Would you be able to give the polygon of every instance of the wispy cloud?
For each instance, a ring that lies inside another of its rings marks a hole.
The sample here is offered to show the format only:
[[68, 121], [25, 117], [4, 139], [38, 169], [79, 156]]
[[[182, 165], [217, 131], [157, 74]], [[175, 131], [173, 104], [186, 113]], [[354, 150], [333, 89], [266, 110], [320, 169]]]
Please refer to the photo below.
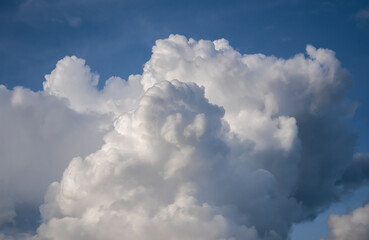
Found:
[[355, 16], [356, 20], [363, 21], [368, 20], [369, 18], [369, 8], [365, 8], [367, 9], [362, 9], [357, 12]]
[[83, 20], [79, 17], [68, 17], [70, 16], [66, 17], [67, 23], [68, 21], [69, 26], [74, 27], [79, 27], [81, 25], [82, 21]]

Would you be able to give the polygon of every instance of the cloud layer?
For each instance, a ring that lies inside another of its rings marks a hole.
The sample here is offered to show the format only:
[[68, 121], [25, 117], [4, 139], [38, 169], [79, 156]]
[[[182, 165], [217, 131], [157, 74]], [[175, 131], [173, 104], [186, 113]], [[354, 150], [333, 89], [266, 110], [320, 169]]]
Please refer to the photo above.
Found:
[[[97, 90], [98, 75], [91, 72], [82, 59], [67, 57], [59, 61], [44, 83], [44, 91], [37, 93], [19, 88], [12, 91], [2, 88], [13, 105], [34, 96], [55, 101], [56, 109], [62, 109], [78, 118], [86, 118], [79, 129], [92, 128], [89, 133], [79, 132], [75, 135], [91, 140], [90, 134], [101, 140], [101, 134], [105, 133], [102, 148], [84, 158], [86, 151], [72, 152], [74, 158], [66, 169], [60, 182], [54, 182], [49, 186], [44, 203], [41, 207], [42, 223], [33, 239], [184, 239], [251, 239], [286, 239], [292, 224], [315, 217], [348, 190], [359, 186], [365, 177], [353, 183], [348, 176], [356, 137], [346, 124], [357, 106], [345, 98], [351, 83], [350, 74], [342, 68], [333, 51], [306, 46], [306, 55], [299, 54], [287, 60], [260, 54], [243, 55], [236, 51], [223, 39], [213, 41], [187, 39], [179, 35], [171, 35], [168, 39], [158, 40], [153, 48], [152, 58], [145, 64], [142, 75], [132, 76], [126, 81], [116, 77], [110, 78], [102, 90]], [[69, 147], [48, 139], [62, 151]], [[86, 148], [95, 149], [98, 144], [86, 141]], [[14, 97], [17, 91], [26, 92], [28, 97]], [[54, 133], [63, 135], [69, 128], [65, 126]], [[77, 139], [69, 144], [80, 148], [81, 140]], [[14, 215], [0, 210], [6, 220]], [[41, 161], [37, 166], [42, 170], [45, 166]], [[54, 179], [49, 178], [42, 183], [48, 183]], [[72, 159], [71, 154], [61, 156]], [[43, 149], [35, 144], [34, 149]]]

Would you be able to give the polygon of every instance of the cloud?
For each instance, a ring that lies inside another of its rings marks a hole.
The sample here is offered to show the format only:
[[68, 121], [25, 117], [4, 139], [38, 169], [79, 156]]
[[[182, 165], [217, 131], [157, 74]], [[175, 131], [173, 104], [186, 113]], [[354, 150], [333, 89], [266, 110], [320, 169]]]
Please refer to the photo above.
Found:
[[328, 222], [328, 225], [331, 230], [329, 234], [328, 240], [341, 240], [350, 239], [361, 240], [365, 240], [369, 238], [369, 203], [363, 207], [355, 209], [354, 211], [346, 215], [339, 216], [337, 215], [330, 215]]
[[[88, 155], [76, 154], [63, 173], [61, 180], [50, 184], [41, 209], [42, 223], [33, 239], [136, 239], [210, 239], [248, 239], [252, 240], [271, 239], [287, 239], [292, 224], [311, 219], [360, 183], [350, 184], [347, 166], [357, 166], [352, 160], [356, 137], [347, 124], [357, 106], [346, 99], [352, 77], [342, 68], [333, 51], [307, 46], [306, 53], [285, 59], [259, 54], [242, 54], [234, 50], [225, 39], [213, 41], [188, 39], [179, 35], [172, 35], [167, 39], [157, 40], [151, 58], [144, 66], [142, 75], [133, 75], [126, 81], [117, 77], [110, 78], [103, 89], [97, 89], [98, 74], [92, 72], [83, 59], [68, 56], [59, 61], [44, 83], [44, 91], [37, 93], [22, 89], [30, 95], [50, 98], [73, 115], [92, 121], [92, 132], [102, 129], [105, 134], [101, 148]], [[9, 96], [14, 92], [7, 89], [9, 102], [24, 104], [30, 102], [26, 98]], [[78, 147], [82, 140], [75, 139], [70, 146]], [[63, 135], [68, 127], [54, 133]], [[49, 144], [61, 144], [48, 138]], [[3, 210], [4, 215], [15, 216]], [[44, 149], [37, 145], [33, 149]], [[42, 163], [37, 166], [44, 170]], [[67, 127], [71, 121], [65, 120]]]
[[43, 91], [36, 92], [20, 87], [9, 90], [4, 86], [0, 86], [0, 110], [1, 114], [0, 125], [0, 133], [2, 140], [0, 147], [1, 157], [0, 180], [0, 226], [3, 231], [9, 232], [34, 230], [38, 225], [40, 215], [38, 210], [48, 185], [62, 176], [63, 171], [73, 157], [80, 156], [84, 157], [96, 150], [102, 145], [104, 134], [113, 127], [113, 119], [121, 112], [128, 111], [133, 108], [137, 100], [130, 98], [133, 94], [135, 98], [140, 98], [140, 92], [136, 91], [140, 82], [131, 84], [135, 76], [126, 81], [116, 77], [111, 77], [101, 91], [96, 88], [98, 76], [90, 72], [89, 67], [85, 65], [83, 60], [72, 57], [67, 57], [59, 61], [54, 71], [46, 77]]
[[[331, 201], [338, 200], [340, 192], [334, 184], [352, 157], [355, 136], [347, 126], [347, 121], [355, 109], [355, 105], [346, 100], [346, 92], [351, 85], [351, 79], [346, 70], [341, 67], [333, 51], [325, 49], [316, 49], [308, 44], [306, 49], [308, 57], [299, 54], [287, 60], [260, 54], [243, 55], [232, 49], [224, 39], [212, 42], [188, 40], [181, 36], [173, 35], [169, 39], [156, 41], [150, 61], [145, 65], [142, 81], [145, 87], [149, 87], [158, 79], [179, 79], [185, 82], [194, 82], [205, 87], [205, 95], [210, 101], [225, 108], [225, 120], [229, 123], [231, 130], [242, 139], [247, 139], [255, 144], [255, 151], [261, 154], [260, 159], [255, 162], [273, 173], [279, 175], [282, 187], [288, 186], [294, 188], [293, 195], [297, 200], [313, 209], [329, 205]], [[272, 151], [296, 152], [296, 156], [278, 158]]]
[[72, 27], [77, 27], [81, 25], [82, 19], [79, 17], [72, 17], [68, 16], [66, 17], [68, 24]]
[[353, 160], [345, 170], [345, 171], [342, 177], [337, 183], [337, 184], [342, 185], [348, 188], [356, 188], [364, 184], [367, 184], [369, 179], [369, 154], [355, 154]]
[[43, 84], [44, 91], [67, 101], [70, 108], [80, 113], [86, 113], [111, 114], [115, 116], [121, 113], [132, 110], [138, 103], [138, 99], [142, 96], [143, 92], [140, 81], [140, 76], [131, 75], [129, 79], [126, 81], [118, 77], [112, 77], [107, 80], [104, 87], [100, 92], [97, 88], [97, 86], [99, 79], [99, 75], [91, 72], [89, 67], [85, 65], [85, 61], [74, 56], [70, 57], [66, 57], [58, 62], [55, 69], [49, 74], [45, 76], [46, 80]]
[[355, 16], [356, 19], [359, 20], [363, 21], [364, 19], [364, 21], [368, 19], [369, 19], [369, 9], [362, 9], [358, 11]]
[[[174, 239], [213, 239], [222, 236], [226, 237], [230, 223], [221, 215], [217, 213], [218, 209], [208, 203], [208, 197], [212, 196], [220, 201], [222, 197], [230, 198], [215, 189], [219, 186], [213, 181], [222, 181], [222, 171], [229, 168], [223, 157], [226, 156], [227, 148], [222, 140], [222, 128], [221, 119], [224, 110], [211, 104], [203, 97], [203, 90], [194, 84], [185, 84], [178, 81], [160, 82], [148, 91], [134, 112], [123, 114], [115, 123], [115, 130], [105, 138], [106, 142], [102, 149], [85, 159], [75, 158], [65, 172], [62, 182], [51, 185], [46, 203], [42, 208], [43, 219], [47, 222], [38, 229], [40, 238], [64, 239], [99, 239], [103, 237], [111, 239]], [[257, 235], [254, 229], [240, 228], [235, 224], [234, 229], [242, 236]], [[248, 186], [262, 198], [266, 193], [260, 192], [253, 186]], [[68, 232], [62, 233], [64, 228], [72, 225], [77, 227]], [[260, 172], [261, 186], [264, 173]], [[69, 216], [60, 218], [54, 216]], [[101, 165], [97, 169], [96, 164]], [[116, 221], [116, 227], [112, 225]], [[105, 231], [111, 227], [111, 231]]]
[[0, 183], [0, 225], [11, 222], [16, 213], [22, 212], [19, 207], [24, 204], [31, 205], [37, 209], [50, 182], [58, 179], [69, 162], [71, 158], [77, 155], [84, 156], [98, 148], [102, 142], [102, 137], [106, 131], [97, 127], [107, 121], [100, 117], [94, 117], [78, 114], [68, 108], [57, 98], [42, 92], [34, 92], [17, 86], [13, 91], [0, 86], [0, 110], [1, 114], [0, 125], [1, 144], [0, 149], [1, 154]]

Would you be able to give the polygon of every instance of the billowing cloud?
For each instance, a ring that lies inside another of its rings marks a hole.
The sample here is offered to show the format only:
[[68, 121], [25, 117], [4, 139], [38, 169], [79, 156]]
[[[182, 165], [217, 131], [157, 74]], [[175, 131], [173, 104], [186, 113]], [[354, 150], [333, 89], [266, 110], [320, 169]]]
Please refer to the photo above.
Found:
[[38, 210], [48, 185], [52, 182], [59, 179], [72, 158], [78, 156], [84, 157], [96, 150], [103, 144], [103, 136], [113, 127], [113, 119], [122, 112], [128, 111], [135, 106], [142, 93], [139, 81], [132, 83], [136, 76], [131, 76], [129, 80], [125, 81], [117, 77], [113, 77], [106, 81], [105, 87], [101, 90], [97, 90], [98, 75], [91, 73], [89, 67], [84, 65], [84, 60], [73, 57], [66, 57], [58, 62], [51, 74], [47, 75], [44, 84], [44, 91], [36, 92], [20, 87], [9, 90], [0, 85], [0, 134], [2, 141], [0, 148], [1, 155], [0, 182], [0, 226], [7, 231], [22, 230], [27, 230], [37, 227], [39, 220]]
[[331, 230], [329, 235], [328, 240], [344, 240], [348, 239], [363, 240], [369, 239], [369, 203], [363, 207], [355, 209], [353, 212], [346, 215], [339, 216], [337, 215], [331, 215], [328, 221], [328, 225]]
[[96, 150], [102, 143], [102, 137], [106, 131], [98, 128], [106, 121], [101, 117], [93, 117], [74, 113], [56, 98], [41, 92], [36, 93], [24, 88], [18, 87], [11, 91], [1, 85], [0, 90], [0, 110], [1, 114], [0, 123], [0, 133], [1, 139], [0, 150], [1, 154], [0, 183], [0, 225], [7, 223], [15, 216], [16, 212], [26, 206], [35, 207], [37, 212], [38, 205], [42, 202], [44, 193], [51, 181], [54, 181], [61, 177], [63, 171], [73, 156], [85, 156], [92, 151]]
[[[172, 35], [167, 39], [157, 40], [151, 58], [145, 65], [142, 75], [129, 76], [128, 82], [117, 77], [110, 78], [102, 90], [97, 89], [98, 74], [92, 73], [81, 58], [67, 57], [59, 61], [55, 69], [46, 77], [43, 93], [33, 93], [51, 98], [71, 113], [95, 122], [95, 128], [107, 131], [102, 148], [85, 157], [79, 152], [66, 169], [61, 180], [50, 184], [41, 209], [42, 223], [33, 239], [43, 240], [50, 239], [136, 239], [209, 239], [256, 239], [287, 239], [292, 224], [313, 218], [351, 188], [359, 186], [362, 181], [349, 185], [346, 177], [353, 154], [355, 135], [346, 124], [357, 106], [347, 100], [346, 96], [351, 84], [351, 76], [341, 66], [333, 51], [307, 46], [306, 53], [285, 59], [259, 54], [244, 55], [234, 50], [225, 39], [213, 41], [187, 39], [179, 35]], [[16, 91], [5, 90], [12, 94]]]
[[[179, 79], [185, 82], [194, 82], [205, 87], [205, 96], [212, 102], [225, 108], [225, 119], [229, 124], [232, 132], [242, 139], [249, 139], [255, 146], [253, 150], [261, 155], [254, 163], [279, 176], [283, 188], [289, 185], [290, 189], [294, 189], [293, 194], [299, 201], [312, 208], [323, 206], [338, 198], [339, 193], [335, 183], [351, 158], [355, 137], [346, 124], [347, 118], [353, 113], [355, 106], [346, 100], [346, 92], [351, 84], [351, 77], [340, 65], [333, 51], [325, 49], [316, 49], [308, 44], [306, 49], [307, 57], [301, 54], [287, 60], [260, 54], [242, 55], [230, 47], [227, 41], [223, 39], [212, 42], [188, 40], [181, 36], [172, 36], [168, 39], [156, 41], [150, 61], [144, 67], [143, 84], [147, 88], [160, 79]], [[293, 153], [295, 150], [296, 156], [278, 158], [274, 151], [282, 151]]]
[[140, 76], [131, 75], [127, 82], [119, 77], [112, 77], [107, 80], [103, 89], [98, 91], [97, 86], [99, 79], [99, 75], [95, 73], [92, 73], [89, 67], [85, 65], [85, 61], [72, 56], [73, 57], [66, 57], [58, 62], [55, 69], [50, 74], [45, 76], [46, 80], [43, 84], [44, 91], [50, 94], [66, 100], [69, 107], [77, 112], [82, 113], [112, 114], [116, 116], [122, 113], [133, 109], [138, 103], [138, 99], [143, 95], [143, 90], [140, 81]]

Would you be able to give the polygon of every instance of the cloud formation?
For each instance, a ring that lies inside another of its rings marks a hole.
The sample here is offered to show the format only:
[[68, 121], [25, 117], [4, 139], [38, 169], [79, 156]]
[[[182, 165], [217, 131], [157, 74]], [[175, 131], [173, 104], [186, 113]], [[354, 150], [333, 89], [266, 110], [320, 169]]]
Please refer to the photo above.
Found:
[[51, 95], [67, 100], [67, 105], [73, 110], [79, 113], [113, 114], [115, 116], [133, 109], [138, 103], [139, 98], [142, 96], [143, 92], [140, 81], [140, 76], [131, 75], [127, 81], [124, 80], [118, 77], [112, 77], [107, 80], [103, 89], [98, 91], [97, 86], [99, 79], [99, 75], [95, 73], [92, 73], [89, 67], [85, 65], [85, 60], [73, 56], [71, 57], [66, 57], [58, 62], [55, 69], [50, 74], [45, 76], [46, 80], [43, 84], [44, 91]]
[[[77, 152], [65, 171], [61, 180], [50, 185], [41, 208], [42, 223], [33, 239], [80, 239], [190, 239], [209, 240], [222, 239], [237, 240], [286, 239], [292, 224], [315, 217], [348, 190], [359, 186], [365, 177], [351, 185], [346, 177], [353, 154], [355, 135], [347, 124], [356, 106], [345, 98], [351, 85], [351, 76], [341, 66], [333, 51], [306, 46], [306, 55], [300, 53], [289, 60], [261, 54], [241, 54], [233, 49], [225, 39], [213, 41], [187, 39], [179, 35], [172, 35], [167, 39], [157, 40], [151, 58], [145, 65], [142, 75], [129, 76], [128, 81], [115, 77], [110, 78], [102, 90], [97, 89], [98, 74], [93, 73], [81, 58], [67, 57], [59, 61], [55, 69], [46, 77], [43, 93], [26, 92], [53, 99], [67, 111], [94, 122], [96, 128], [106, 131], [102, 148], [85, 157]], [[4, 89], [10, 96], [16, 92]]]
[[31, 205], [37, 209], [43, 198], [44, 193], [51, 181], [55, 181], [61, 177], [63, 171], [67, 166], [71, 158], [75, 156], [85, 156], [99, 147], [102, 143], [102, 137], [107, 131], [99, 128], [105, 120], [100, 117], [93, 117], [76, 113], [68, 108], [58, 99], [43, 92], [34, 92], [20, 87], [10, 90], [0, 85], [0, 110], [1, 114], [0, 127], [1, 142], [0, 147], [1, 157], [0, 180], [0, 225], [10, 222], [18, 210], [16, 206]]
[[[96, 88], [99, 76], [90, 72], [89, 67], [84, 65], [84, 60], [73, 57], [66, 57], [58, 62], [55, 69], [46, 78], [43, 91], [36, 92], [20, 87], [9, 90], [0, 85], [0, 110], [1, 114], [0, 123], [0, 133], [2, 140], [0, 147], [1, 157], [0, 180], [0, 226], [7, 231], [29, 230], [37, 226], [39, 214], [28, 216], [30, 211], [37, 213], [48, 185], [52, 182], [58, 180], [72, 158], [78, 156], [84, 157], [96, 150], [103, 144], [103, 137], [113, 126], [113, 119], [122, 112], [128, 111], [137, 104], [137, 100], [142, 95], [139, 81], [132, 81], [136, 78], [132, 75], [128, 81], [123, 80], [118, 77], [113, 77], [107, 80], [104, 88], [100, 91]], [[34, 222], [29, 224], [22, 220], [29, 218]], [[13, 220], [17, 214], [20, 221]]]
[[331, 215], [328, 221], [328, 225], [331, 231], [327, 240], [343, 240], [350, 239], [361, 240], [365, 240], [369, 238], [369, 204], [366, 204], [364, 207], [358, 208], [353, 211], [353, 212], [346, 215], [339, 216], [337, 215]]
[[344, 173], [342, 177], [337, 183], [339, 185], [343, 186], [347, 188], [356, 188], [362, 185], [363, 184], [367, 184], [369, 179], [369, 154], [355, 154], [353, 159], [350, 163], [346, 168]]

